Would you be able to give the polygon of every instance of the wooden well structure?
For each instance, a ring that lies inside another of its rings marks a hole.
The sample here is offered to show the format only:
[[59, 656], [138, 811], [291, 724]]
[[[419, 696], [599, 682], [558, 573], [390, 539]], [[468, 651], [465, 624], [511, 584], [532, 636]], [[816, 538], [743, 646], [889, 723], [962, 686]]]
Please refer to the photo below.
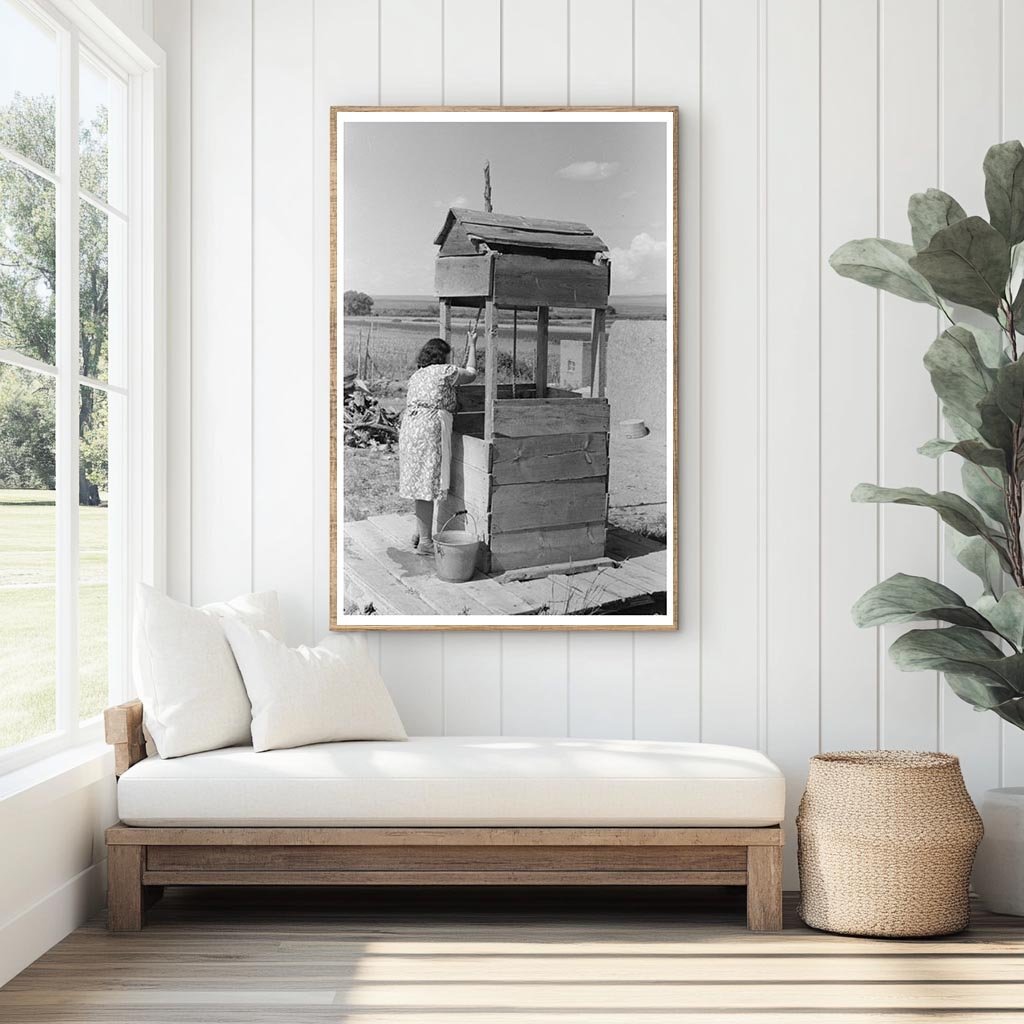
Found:
[[[585, 224], [451, 208], [437, 237], [436, 283], [442, 337], [451, 344], [453, 308], [468, 307], [483, 311], [484, 384], [462, 385], [453, 429], [451, 493], [439, 506], [439, 527], [455, 511], [465, 507], [473, 515], [482, 542], [478, 568], [491, 574], [535, 566], [588, 562], [604, 555], [607, 529], [609, 404], [605, 396], [606, 336], [605, 321], [610, 283], [606, 244]], [[550, 307], [591, 310], [590, 386], [585, 393], [548, 386], [548, 331]], [[496, 331], [501, 315], [517, 317], [520, 310], [536, 313], [534, 379], [531, 383], [499, 384]]]

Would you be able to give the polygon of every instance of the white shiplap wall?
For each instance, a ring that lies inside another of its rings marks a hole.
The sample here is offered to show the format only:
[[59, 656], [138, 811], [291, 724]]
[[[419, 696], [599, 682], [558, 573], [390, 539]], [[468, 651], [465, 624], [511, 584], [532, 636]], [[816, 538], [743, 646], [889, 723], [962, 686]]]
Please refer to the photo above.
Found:
[[972, 790], [1024, 780], [1023, 738], [959, 703], [929, 674], [898, 674], [884, 661], [884, 638], [852, 628], [848, 606], [877, 576], [899, 570], [955, 576], [934, 520], [922, 511], [852, 506], [847, 494], [859, 479], [935, 487], [939, 470], [913, 450], [936, 431], [937, 412], [920, 359], [936, 327], [934, 314], [839, 280], [823, 262], [840, 241], [879, 232], [902, 239], [909, 192], [939, 184], [981, 210], [981, 155], [998, 138], [1024, 134], [1023, 73], [1011, 42], [1024, 32], [1024, 7], [991, 0], [155, 0], [155, 37], [171, 53], [170, 566], [172, 592], [199, 603], [255, 587], [281, 591], [293, 641], [318, 639], [327, 624], [328, 107], [332, 104], [677, 104], [681, 110], [681, 446], [682, 628], [678, 634], [390, 634], [371, 638], [412, 732], [564, 734], [698, 739], [761, 746], [785, 768], [795, 807], [808, 756], [822, 748], [889, 746], [940, 747], [962, 755]]

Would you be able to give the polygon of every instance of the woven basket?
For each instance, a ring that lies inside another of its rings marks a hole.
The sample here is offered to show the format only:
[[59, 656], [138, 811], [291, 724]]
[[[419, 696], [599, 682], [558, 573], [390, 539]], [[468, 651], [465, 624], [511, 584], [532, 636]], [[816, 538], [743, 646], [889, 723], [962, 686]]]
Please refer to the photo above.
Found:
[[811, 759], [808, 783], [798, 812], [798, 854], [801, 888], [800, 916], [809, 926], [826, 931], [859, 936], [918, 937], [948, 934], [963, 930], [969, 922], [969, 882], [975, 852], [983, 834], [982, 821], [965, 788], [957, 758], [947, 754], [900, 751], [857, 751], [816, 755]]

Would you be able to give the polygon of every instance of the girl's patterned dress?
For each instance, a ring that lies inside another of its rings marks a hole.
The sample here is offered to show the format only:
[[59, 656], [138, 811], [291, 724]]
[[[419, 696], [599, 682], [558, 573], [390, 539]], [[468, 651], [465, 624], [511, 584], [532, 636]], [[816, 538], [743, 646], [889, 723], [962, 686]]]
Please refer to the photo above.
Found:
[[450, 364], [435, 364], [416, 370], [409, 381], [406, 410], [401, 424], [399, 442], [399, 495], [407, 499], [436, 500], [446, 495], [441, 485], [442, 453], [442, 431], [446, 429], [445, 419], [438, 412], [454, 413], [457, 405], [456, 386], [459, 370], [457, 366]]

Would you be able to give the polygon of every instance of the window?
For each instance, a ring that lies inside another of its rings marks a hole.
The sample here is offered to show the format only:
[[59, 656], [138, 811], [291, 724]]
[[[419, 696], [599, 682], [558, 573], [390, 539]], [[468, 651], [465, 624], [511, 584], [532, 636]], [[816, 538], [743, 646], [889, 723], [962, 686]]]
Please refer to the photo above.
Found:
[[[156, 269], [152, 214], [140, 204], [145, 189], [152, 205], [153, 159], [143, 140], [153, 123], [152, 70], [133, 53], [121, 55], [92, 18], [80, 27], [39, 0], [0, 0], [0, 769], [9, 768], [98, 735], [101, 710], [128, 693], [128, 623], [131, 581], [153, 564], [152, 552], [142, 551], [142, 536], [153, 546], [153, 530], [140, 523], [129, 529], [134, 511], [154, 501], [142, 486], [154, 477], [140, 439], [153, 436], [153, 394], [141, 385], [152, 376], [154, 308], [145, 273]], [[137, 452], [138, 465], [129, 465], [129, 451]]]

